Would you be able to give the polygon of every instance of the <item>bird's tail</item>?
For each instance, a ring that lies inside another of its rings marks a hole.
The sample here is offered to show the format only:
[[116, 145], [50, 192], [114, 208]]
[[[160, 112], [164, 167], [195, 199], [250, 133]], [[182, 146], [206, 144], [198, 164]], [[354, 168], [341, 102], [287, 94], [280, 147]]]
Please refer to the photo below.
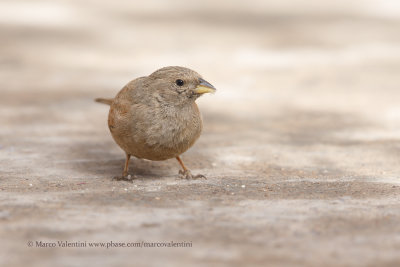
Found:
[[97, 98], [96, 97], [95, 101], [101, 103], [109, 105], [111, 105], [113, 101], [113, 99]]

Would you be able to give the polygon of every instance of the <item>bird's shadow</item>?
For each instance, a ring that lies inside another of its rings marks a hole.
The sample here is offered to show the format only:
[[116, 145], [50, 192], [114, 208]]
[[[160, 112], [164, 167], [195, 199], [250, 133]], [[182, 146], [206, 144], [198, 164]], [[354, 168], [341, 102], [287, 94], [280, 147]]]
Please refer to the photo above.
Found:
[[[114, 143], [110, 142], [101, 143], [89, 142], [91, 143], [75, 144], [68, 148], [67, 154], [70, 159], [66, 161], [70, 167], [86, 176], [107, 177], [110, 179], [121, 176], [125, 162], [125, 153], [117, 147]], [[129, 172], [130, 175], [140, 179], [140, 178], [156, 180], [178, 175], [179, 165], [172, 160], [162, 161], [150, 161], [131, 157], [130, 161]]]

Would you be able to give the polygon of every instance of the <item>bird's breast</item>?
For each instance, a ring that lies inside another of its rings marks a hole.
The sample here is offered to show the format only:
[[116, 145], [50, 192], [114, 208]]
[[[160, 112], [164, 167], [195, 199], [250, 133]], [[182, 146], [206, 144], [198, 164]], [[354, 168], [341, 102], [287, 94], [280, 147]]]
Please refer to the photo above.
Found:
[[148, 125], [146, 133], [146, 144], [150, 146], [157, 146], [174, 149], [179, 149], [186, 146], [190, 147], [199, 136], [202, 129], [202, 120], [199, 112], [197, 106], [190, 106], [181, 109], [175, 108], [167, 108], [161, 109], [161, 111], [154, 114], [154, 118]]

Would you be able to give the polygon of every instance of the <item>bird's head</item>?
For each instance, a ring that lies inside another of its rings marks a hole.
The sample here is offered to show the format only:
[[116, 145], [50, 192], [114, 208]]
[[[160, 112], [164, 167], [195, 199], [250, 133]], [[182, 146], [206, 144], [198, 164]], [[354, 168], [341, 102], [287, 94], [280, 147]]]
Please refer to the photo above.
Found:
[[148, 76], [147, 86], [155, 91], [156, 95], [166, 102], [178, 105], [194, 101], [200, 96], [206, 93], [213, 93], [216, 91], [215, 87], [205, 80], [196, 72], [187, 68], [175, 66], [161, 68]]

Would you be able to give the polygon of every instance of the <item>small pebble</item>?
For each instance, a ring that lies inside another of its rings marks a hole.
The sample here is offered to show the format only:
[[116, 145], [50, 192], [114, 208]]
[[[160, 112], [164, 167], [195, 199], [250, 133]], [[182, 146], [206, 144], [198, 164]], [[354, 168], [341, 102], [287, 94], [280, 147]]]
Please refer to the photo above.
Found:
[[129, 189], [126, 188], [123, 190], [127, 191]]
[[28, 185], [31, 187], [34, 185], [30, 184]]
[[243, 188], [247, 187], [245, 185], [241, 185], [242, 189]]

